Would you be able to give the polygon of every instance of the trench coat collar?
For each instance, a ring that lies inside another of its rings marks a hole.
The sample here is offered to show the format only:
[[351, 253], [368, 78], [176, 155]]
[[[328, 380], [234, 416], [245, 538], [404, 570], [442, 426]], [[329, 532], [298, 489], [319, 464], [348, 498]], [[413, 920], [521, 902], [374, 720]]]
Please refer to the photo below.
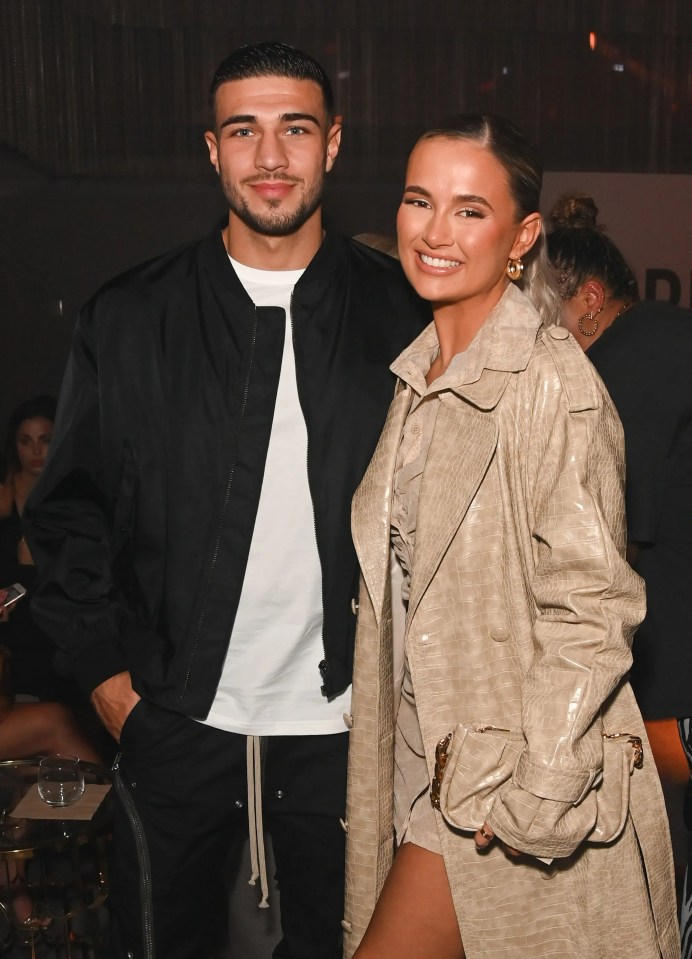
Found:
[[[449, 365], [443, 384], [438, 379], [432, 388], [455, 394], [466, 402], [445, 402], [452, 397], [442, 396], [428, 461], [421, 486], [414, 566], [409, 604], [409, 618], [413, 614], [455, 532], [462, 521], [489, 465], [497, 444], [498, 427], [496, 417], [487, 415], [497, 406], [512, 374], [527, 368], [542, 320], [529, 299], [511, 283], [481, 329], [483, 340], [472, 363]], [[424, 376], [439, 348], [435, 326], [431, 323], [390, 367], [399, 377], [397, 391], [371, 463], [354, 498], [352, 520], [354, 543], [377, 620], [379, 624], [389, 582], [391, 500], [396, 458], [403, 427], [415, 393], [426, 387]]]
[[511, 282], [465, 353], [453, 359], [446, 371], [429, 388], [425, 387], [425, 374], [439, 351], [439, 344], [434, 323], [430, 324], [409, 347], [404, 350], [391, 366], [392, 371], [421, 394], [431, 391], [450, 390], [479, 408], [487, 410], [494, 408], [502, 395], [508, 378], [505, 374], [525, 370], [535, 344], [537, 332], [541, 324], [541, 318], [527, 296]]

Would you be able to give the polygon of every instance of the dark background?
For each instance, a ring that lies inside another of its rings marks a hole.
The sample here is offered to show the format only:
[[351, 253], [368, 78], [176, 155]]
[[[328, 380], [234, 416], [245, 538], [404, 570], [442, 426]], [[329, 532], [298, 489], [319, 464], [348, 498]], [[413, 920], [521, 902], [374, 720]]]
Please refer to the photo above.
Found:
[[327, 184], [327, 223], [346, 233], [391, 232], [407, 153], [420, 130], [461, 109], [503, 113], [525, 128], [542, 149], [548, 170], [672, 173], [692, 173], [692, 2], [688, 0], [409, 0], [246, 0], [0, 0], [0, 434], [15, 402], [42, 391], [57, 392], [78, 306], [106, 279], [133, 264], [206, 232], [224, 209], [201, 135], [208, 125], [207, 87], [215, 66], [235, 45], [270, 38], [292, 43], [313, 54], [330, 72], [345, 125], [341, 154]]

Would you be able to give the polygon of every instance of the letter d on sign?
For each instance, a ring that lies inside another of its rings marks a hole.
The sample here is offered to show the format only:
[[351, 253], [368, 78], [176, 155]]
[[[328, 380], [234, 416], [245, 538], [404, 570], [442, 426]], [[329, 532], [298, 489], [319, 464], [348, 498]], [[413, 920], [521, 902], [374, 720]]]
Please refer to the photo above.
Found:
[[660, 280], [668, 284], [668, 301], [675, 304], [679, 304], [681, 297], [681, 282], [675, 271], [668, 269], [662, 269], [652, 268], [646, 270], [645, 279], [645, 300], [665, 299], [665, 297], [657, 297], [657, 287]]

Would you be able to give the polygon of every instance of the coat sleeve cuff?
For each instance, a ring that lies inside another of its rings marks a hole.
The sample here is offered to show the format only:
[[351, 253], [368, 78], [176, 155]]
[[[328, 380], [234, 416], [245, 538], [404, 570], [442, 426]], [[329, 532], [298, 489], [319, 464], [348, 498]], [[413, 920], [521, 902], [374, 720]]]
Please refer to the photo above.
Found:
[[114, 675], [129, 670], [132, 675], [133, 688], [141, 694], [137, 680], [152, 654], [160, 645], [159, 636], [145, 627], [132, 622], [123, 626], [120, 633], [83, 645], [78, 654], [69, 661], [68, 670], [82, 690], [88, 695], [100, 684]]
[[600, 773], [599, 769], [580, 769], [566, 770], [532, 762], [526, 750], [519, 757], [513, 775], [514, 784], [525, 791], [543, 799], [578, 805], [590, 791]]

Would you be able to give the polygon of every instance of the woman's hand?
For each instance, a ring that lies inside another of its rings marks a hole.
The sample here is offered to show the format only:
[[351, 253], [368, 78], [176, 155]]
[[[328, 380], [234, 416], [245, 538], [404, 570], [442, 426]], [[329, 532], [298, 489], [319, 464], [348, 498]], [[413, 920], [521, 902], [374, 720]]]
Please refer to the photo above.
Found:
[[7, 589], [0, 589], [0, 623], [4, 623], [9, 621], [10, 610], [2, 606], [7, 595], [8, 591]]
[[[491, 827], [485, 822], [475, 834], [474, 839], [477, 849], [482, 850], [488, 847], [496, 837]], [[505, 853], [510, 856], [517, 857], [521, 855], [520, 851], [506, 845], [502, 840], [498, 839]]]

